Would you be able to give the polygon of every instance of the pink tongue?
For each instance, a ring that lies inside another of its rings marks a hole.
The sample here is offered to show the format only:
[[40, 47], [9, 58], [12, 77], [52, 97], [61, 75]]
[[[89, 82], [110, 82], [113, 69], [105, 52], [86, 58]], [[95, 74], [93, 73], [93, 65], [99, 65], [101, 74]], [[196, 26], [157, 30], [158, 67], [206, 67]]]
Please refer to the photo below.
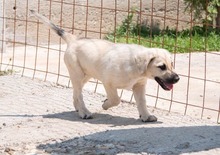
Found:
[[166, 86], [170, 91], [173, 87], [173, 84], [166, 84]]

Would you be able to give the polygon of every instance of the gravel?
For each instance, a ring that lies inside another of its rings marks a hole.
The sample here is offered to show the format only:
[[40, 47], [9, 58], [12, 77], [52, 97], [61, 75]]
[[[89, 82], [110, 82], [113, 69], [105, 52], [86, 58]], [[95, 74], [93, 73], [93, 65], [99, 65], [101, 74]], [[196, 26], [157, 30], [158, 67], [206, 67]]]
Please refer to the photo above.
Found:
[[55, 85], [55, 84], [38, 80], [32, 80], [28, 78], [13, 75], [11, 76], [0, 76], [0, 118], [0, 154], [6, 155], [11, 154], [44, 155], [50, 154], [57, 155], [71, 154], [84, 155], [84, 154], [91, 155], [97, 154], [100, 155], [111, 155], [118, 154], [122, 155], [133, 154], [165, 154], [219, 154], [220, 152], [220, 126], [210, 121], [193, 118], [189, 116], [184, 116], [178, 113], [171, 113], [150, 107], [150, 112], [159, 117], [158, 122], [154, 123], [144, 123], [139, 120], [137, 110], [135, 105], [130, 103], [124, 102], [118, 106], [106, 111], [101, 108], [102, 101], [106, 98], [104, 95], [97, 94], [86, 90], [83, 92], [85, 101], [88, 107], [94, 114], [94, 119], [84, 120], [80, 119], [76, 111], [74, 111], [72, 103], [72, 89]]

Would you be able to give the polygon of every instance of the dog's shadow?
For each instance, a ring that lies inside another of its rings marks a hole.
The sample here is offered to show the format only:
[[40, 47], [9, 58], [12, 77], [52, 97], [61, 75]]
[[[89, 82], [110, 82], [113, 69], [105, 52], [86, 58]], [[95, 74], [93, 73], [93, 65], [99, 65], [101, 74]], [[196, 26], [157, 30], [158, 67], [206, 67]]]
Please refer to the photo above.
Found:
[[143, 122], [139, 119], [124, 117], [119, 116], [115, 116], [107, 114], [94, 113], [92, 119], [81, 119], [76, 111], [66, 111], [64, 112], [52, 114], [43, 115], [43, 118], [53, 118], [65, 120], [76, 122], [85, 122], [93, 124], [111, 124], [114, 126], [131, 125], [139, 125], [145, 123], [156, 123], [158, 124], [163, 123], [159, 121], [155, 122]]

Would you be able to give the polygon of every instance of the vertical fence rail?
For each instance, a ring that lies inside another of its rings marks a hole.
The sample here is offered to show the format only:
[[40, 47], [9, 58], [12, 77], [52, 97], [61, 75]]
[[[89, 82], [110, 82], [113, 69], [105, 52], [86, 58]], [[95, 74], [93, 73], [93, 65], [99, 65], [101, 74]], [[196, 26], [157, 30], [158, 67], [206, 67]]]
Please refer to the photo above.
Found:
[[2, 0], [0, 3], [0, 40], [1, 38], [0, 45], [0, 52], [1, 56], [0, 63], [0, 72], [2, 69], [3, 53], [4, 53], [6, 49], [5, 38], [5, 30], [6, 32], [5, 27], [5, 17], [4, 19], [5, 15], [5, 0]]
[[6, 46], [5, 43], [5, 27], [6, 29], [5, 24], [5, 17], [4, 19], [5, 13], [5, 0], [2, 0], [0, 3], [0, 18], [1, 16], [0, 21], [0, 35], [1, 39], [0, 44], [0, 53], [6, 52], [5, 51]]
[[[204, 80], [203, 93], [203, 100], [202, 103], [203, 101], [202, 105], [201, 116], [202, 119], [204, 112], [205, 105], [206, 91], [206, 78], [207, 70], [206, 72], [207, 60], [207, 44], [205, 44], [205, 54], [204, 63], [205, 63], [204, 70], [204, 78], [203, 82]], [[207, 33], [208, 33], [207, 29], [209, 25], [206, 25], [206, 31], [205, 29], [206, 32], [205, 31], [206, 37], [205, 38], [205, 42], [207, 42], [207, 38], [208, 34]], [[208, 13], [206, 9], [206, 15], [205, 20], [207, 20], [208, 16], [207, 18]], [[206, 1], [206, 7], [208, 7], [208, 1]]]
[[187, 84], [187, 88], [186, 103], [185, 108], [184, 115], [186, 115], [189, 101], [189, 94], [190, 82], [191, 66], [191, 60], [192, 44], [192, 36], [193, 20], [193, 10], [191, 9], [193, 9], [191, 6], [190, 11], [190, 45], [189, 54], [189, 58], [188, 63], [189, 63], [188, 67], [188, 71]]

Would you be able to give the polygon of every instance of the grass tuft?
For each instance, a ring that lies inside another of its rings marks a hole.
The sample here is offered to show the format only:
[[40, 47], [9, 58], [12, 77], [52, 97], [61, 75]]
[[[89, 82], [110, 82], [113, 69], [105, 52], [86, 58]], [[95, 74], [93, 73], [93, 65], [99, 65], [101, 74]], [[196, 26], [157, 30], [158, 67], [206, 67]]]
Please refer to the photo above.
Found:
[[220, 51], [220, 31], [214, 28], [208, 27], [209, 28], [203, 27], [195, 26], [190, 29], [179, 31], [174, 30], [167, 27], [165, 30], [160, 30], [159, 28], [155, 28], [151, 29], [150, 27], [144, 25], [136, 24], [132, 22], [133, 17], [133, 13], [128, 15], [128, 16], [116, 30], [116, 32], [108, 34], [106, 37], [107, 40], [114, 41], [118, 43], [140, 44], [146, 47], [153, 47], [164, 48], [170, 51], [170, 52], [183, 53], [202, 51], [202, 52], [207, 51]]
[[9, 70], [1, 71], [0, 72], [0, 76], [10, 75], [13, 74], [13, 70], [7, 69]]

